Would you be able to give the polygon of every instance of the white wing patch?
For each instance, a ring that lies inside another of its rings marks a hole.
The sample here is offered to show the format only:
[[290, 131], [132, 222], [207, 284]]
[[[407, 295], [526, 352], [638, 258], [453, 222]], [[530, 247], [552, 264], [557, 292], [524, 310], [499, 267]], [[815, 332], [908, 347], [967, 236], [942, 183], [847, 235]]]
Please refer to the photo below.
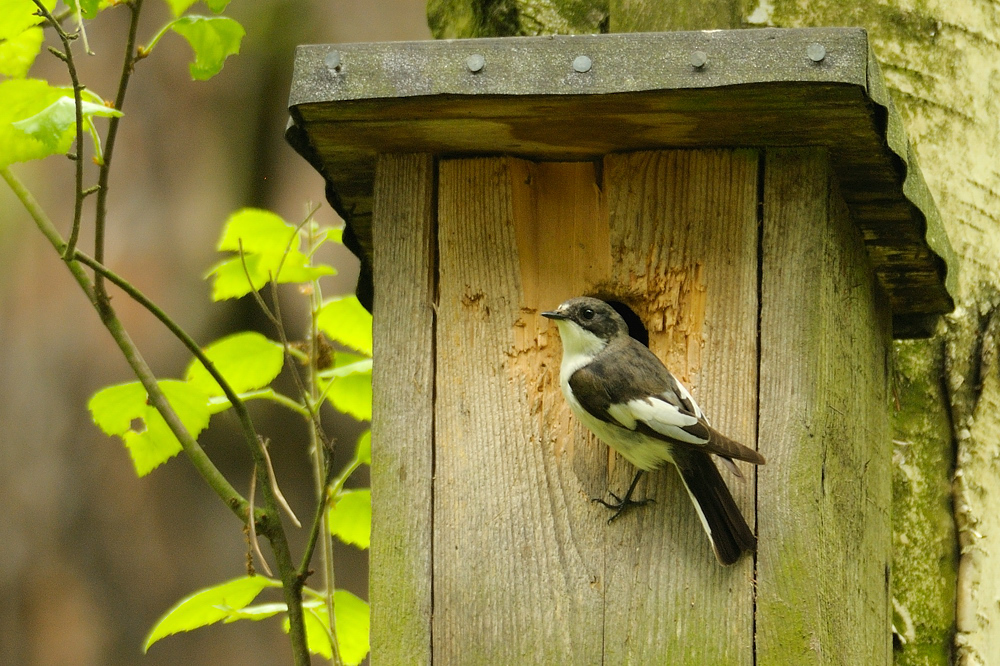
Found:
[[[653, 430], [669, 438], [684, 442], [701, 445], [708, 441], [704, 438], [698, 437], [684, 430], [684, 427], [695, 425], [698, 421], [697, 417], [683, 413], [675, 406], [654, 396], [646, 399], [635, 399], [623, 404], [613, 405], [607, 411], [630, 429], [634, 429], [637, 421], [641, 421]], [[632, 423], [630, 427], [615, 413], [616, 411], [627, 412]]]
[[689, 402], [692, 406], [696, 417], [703, 420], [707, 423], [709, 422], [700, 407], [695, 401], [685, 386], [678, 380], [674, 378], [680, 394], [681, 398]]

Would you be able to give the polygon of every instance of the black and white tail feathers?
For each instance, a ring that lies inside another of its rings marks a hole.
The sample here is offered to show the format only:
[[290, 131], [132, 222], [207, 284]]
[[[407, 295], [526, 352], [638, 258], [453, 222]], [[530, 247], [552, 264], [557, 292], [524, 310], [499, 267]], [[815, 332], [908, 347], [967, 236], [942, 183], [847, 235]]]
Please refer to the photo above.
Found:
[[730, 565], [736, 562], [744, 552], [756, 550], [756, 538], [744, 518], [717, 468], [707, 453], [687, 450], [683, 454], [675, 453], [675, 462], [688, 493], [693, 501], [704, 528], [709, 537], [718, 560], [724, 565]]

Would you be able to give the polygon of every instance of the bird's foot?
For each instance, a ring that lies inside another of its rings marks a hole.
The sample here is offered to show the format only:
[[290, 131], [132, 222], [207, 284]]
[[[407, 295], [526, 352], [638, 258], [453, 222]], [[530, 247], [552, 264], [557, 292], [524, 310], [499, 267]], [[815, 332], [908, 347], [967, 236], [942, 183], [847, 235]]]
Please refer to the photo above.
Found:
[[649, 498], [641, 500], [632, 500], [628, 493], [624, 499], [609, 491], [608, 494], [616, 501], [612, 503], [600, 498], [592, 498], [593, 502], [601, 504], [614, 512], [606, 523], [610, 524], [629, 508], [636, 506], [642, 506], [655, 501]]

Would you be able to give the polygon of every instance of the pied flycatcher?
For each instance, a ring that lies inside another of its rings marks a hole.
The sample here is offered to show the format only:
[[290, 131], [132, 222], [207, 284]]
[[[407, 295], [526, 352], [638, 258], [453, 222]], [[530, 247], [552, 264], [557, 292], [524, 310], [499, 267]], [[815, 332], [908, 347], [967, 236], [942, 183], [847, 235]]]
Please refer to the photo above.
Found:
[[615, 511], [609, 523], [628, 507], [646, 502], [630, 500], [641, 473], [671, 463], [676, 467], [720, 562], [726, 566], [735, 563], [744, 552], [755, 549], [757, 542], [709, 454], [715, 454], [738, 477], [742, 476], [732, 459], [764, 465], [765, 457], [714, 430], [688, 391], [647, 347], [630, 336], [624, 319], [607, 303], [594, 298], [582, 297], [566, 300], [554, 311], [540, 313], [557, 324], [563, 347], [560, 375], [560, 387], [574, 414], [597, 436], [639, 469], [622, 499], [611, 493], [616, 503], [594, 500]]

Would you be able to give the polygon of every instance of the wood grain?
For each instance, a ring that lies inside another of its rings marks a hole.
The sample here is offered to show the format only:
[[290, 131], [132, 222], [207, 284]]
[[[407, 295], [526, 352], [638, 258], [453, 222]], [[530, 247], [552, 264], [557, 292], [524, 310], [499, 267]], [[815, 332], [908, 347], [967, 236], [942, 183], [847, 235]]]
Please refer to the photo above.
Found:
[[[649, 328], [651, 348], [688, 385], [717, 428], [751, 447], [755, 447], [757, 373], [757, 152], [748, 150], [662, 151], [608, 156], [605, 160], [605, 187], [608, 195], [615, 284], [620, 293], [635, 295], [630, 303]], [[637, 491], [656, 503], [624, 516], [605, 530], [607, 582], [604, 632], [606, 663], [753, 664], [753, 556], [746, 557], [732, 567], [720, 567], [674, 468], [648, 475]], [[754, 524], [754, 474], [751, 466], [741, 465], [746, 478], [743, 483], [724, 471], [723, 475], [750, 525]], [[615, 492], [625, 489], [634, 470], [619, 458], [608, 483]]]
[[887, 385], [889, 314], [884, 295], [877, 285], [860, 233], [851, 223], [831, 175], [826, 151], [815, 149], [768, 150], [764, 182], [761, 332], [760, 450], [770, 462], [759, 473], [758, 504], [759, 530], [757, 640], [758, 664], [891, 664], [889, 579], [892, 535], [889, 520], [891, 447], [888, 426]]
[[375, 303], [373, 323], [373, 368], [372, 527], [370, 588], [372, 664], [427, 664], [431, 662], [432, 559], [432, 486], [434, 438], [434, 294], [435, 284], [434, 157], [426, 154], [384, 155], [378, 158], [375, 185], [376, 205], [373, 218]]
[[568, 410], [557, 387], [559, 348], [554, 330], [537, 313], [607, 277], [609, 262], [607, 223], [592, 163], [538, 166], [510, 157], [441, 161], [439, 169], [439, 259], [440, 295], [437, 330], [436, 441], [434, 504], [434, 660], [440, 664], [601, 663], [603, 608], [602, 514], [588, 501], [604, 485], [600, 454], [594, 447], [573, 447]]

